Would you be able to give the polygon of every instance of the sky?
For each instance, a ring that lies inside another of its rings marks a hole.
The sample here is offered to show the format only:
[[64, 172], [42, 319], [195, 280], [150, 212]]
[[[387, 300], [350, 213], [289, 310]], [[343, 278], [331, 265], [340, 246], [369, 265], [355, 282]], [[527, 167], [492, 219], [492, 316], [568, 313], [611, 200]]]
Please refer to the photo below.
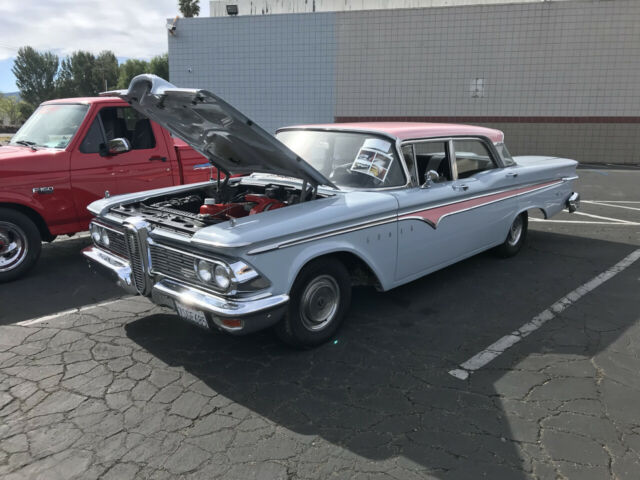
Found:
[[[96, 54], [103, 50], [112, 50], [119, 59], [132, 58], [146, 59], [167, 52], [167, 40], [166, 19], [175, 17], [179, 12], [177, 0], [0, 0], [0, 17], [2, 21], [2, 34], [0, 38], [0, 92], [11, 92], [17, 90], [11, 68], [19, 47], [28, 45], [40, 51], [50, 50], [62, 57], [80, 49], [90, 51]], [[207, 0], [200, 0], [201, 16], [207, 16], [209, 9]]]

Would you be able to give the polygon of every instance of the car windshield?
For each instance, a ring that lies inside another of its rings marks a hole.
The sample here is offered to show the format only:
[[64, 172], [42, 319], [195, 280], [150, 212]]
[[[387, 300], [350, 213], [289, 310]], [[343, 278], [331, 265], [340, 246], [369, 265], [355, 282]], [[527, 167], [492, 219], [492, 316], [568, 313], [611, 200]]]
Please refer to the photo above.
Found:
[[367, 189], [396, 187], [404, 185], [406, 181], [402, 166], [396, 154], [393, 141], [386, 138], [369, 134], [350, 132], [301, 130], [284, 130], [275, 135], [279, 140], [340, 188], [353, 189], [363, 188]]
[[58, 148], [65, 148], [69, 143], [82, 123], [88, 109], [88, 105], [72, 104], [52, 104], [40, 106], [18, 131], [13, 137], [10, 144]]

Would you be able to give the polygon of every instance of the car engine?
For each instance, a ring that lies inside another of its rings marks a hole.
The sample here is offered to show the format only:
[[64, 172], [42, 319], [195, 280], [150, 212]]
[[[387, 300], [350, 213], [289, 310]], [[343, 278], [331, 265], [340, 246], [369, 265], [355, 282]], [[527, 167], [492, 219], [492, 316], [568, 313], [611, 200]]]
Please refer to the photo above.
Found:
[[164, 227], [187, 233], [192, 233], [206, 226], [282, 208], [300, 202], [301, 192], [299, 188], [274, 184], [264, 186], [236, 183], [232, 184], [223, 184], [219, 190], [215, 184], [197, 189], [193, 191], [174, 196], [154, 197], [141, 202], [121, 205], [112, 209], [112, 213], [120, 217], [139, 216], [153, 224], [160, 224]]

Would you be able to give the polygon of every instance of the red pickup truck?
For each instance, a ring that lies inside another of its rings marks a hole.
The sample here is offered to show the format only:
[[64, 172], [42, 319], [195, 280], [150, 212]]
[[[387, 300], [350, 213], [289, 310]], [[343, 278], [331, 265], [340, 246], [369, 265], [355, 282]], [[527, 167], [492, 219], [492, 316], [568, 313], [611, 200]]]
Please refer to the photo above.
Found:
[[205, 158], [155, 123], [141, 116], [125, 102], [118, 98], [101, 97], [62, 99], [42, 103], [7, 145], [0, 147], [0, 283], [19, 277], [35, 264], [40, 254], [42, 241], [51, 241], [58, 235], [74, 233], [87, 230], [91, 215], [86, 208], [89, 203], [105, 196], [208, 180], [211, 173], [208, 168], [194, 170], [195, 165], [207, 163]]

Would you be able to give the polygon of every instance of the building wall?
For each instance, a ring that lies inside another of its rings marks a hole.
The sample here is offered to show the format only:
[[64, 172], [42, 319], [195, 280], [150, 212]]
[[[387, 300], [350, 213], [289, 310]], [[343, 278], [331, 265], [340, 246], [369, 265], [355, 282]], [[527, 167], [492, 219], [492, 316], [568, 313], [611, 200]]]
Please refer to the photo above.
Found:
[[[326, 12], [389, 9], [424, 8], [433, 7], [486, 4], [501, 4], [538, 2], [542, 0], [210, 0], [210, 17], [224, 17], [228, 15], [226, 9], [226, 5], [234, 5], [238, 7], [238, 15], [257, 15], [299, 13]], [[543, 0], [547, 1], [569, 1], [567, 0]]]
[[226, 18], [204, 18], [180, 19], [175, 37], [169, 36], [169, 58], [170, 80], [178, 86], [208, 89], [236, 107], [255, 122], [272, 133], [280, 126], [314, 121], [333, 122], [335, 111], [335, 13], [322, 13], [310, 15], [291, 15]]
[[338, 12], [194, 19], [180, 20], [176, 37], [169, 37], [170, 79], [178, 85], [208, 88], [217, 93], [271, 131], [284, 124], [358, 120], [411, 120], [464, 122], [498, 127], [505, 131], [507, 143], [514, 154], [534, 153], [567, 156], [588, 163], [640, 164], [640, 44], [640, 0], [599, 1], [595, 0]]

